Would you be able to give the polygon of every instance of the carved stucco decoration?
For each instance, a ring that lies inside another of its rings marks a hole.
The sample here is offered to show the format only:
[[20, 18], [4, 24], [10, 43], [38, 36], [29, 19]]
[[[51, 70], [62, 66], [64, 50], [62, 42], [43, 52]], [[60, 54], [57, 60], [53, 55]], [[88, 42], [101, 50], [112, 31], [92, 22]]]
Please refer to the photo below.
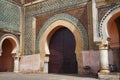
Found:
[[98, 32], [100, 36], [102, 42], [106, 42], [107, 41], [106, 38], [109, 37], [107, 30], [107, 23], [109, 20], [115, 13], [120, 12], [120, 5], [118, 5], [114, 7], [107, 11], [107, 12], [103, 17], [100, 22], [98, 30]]

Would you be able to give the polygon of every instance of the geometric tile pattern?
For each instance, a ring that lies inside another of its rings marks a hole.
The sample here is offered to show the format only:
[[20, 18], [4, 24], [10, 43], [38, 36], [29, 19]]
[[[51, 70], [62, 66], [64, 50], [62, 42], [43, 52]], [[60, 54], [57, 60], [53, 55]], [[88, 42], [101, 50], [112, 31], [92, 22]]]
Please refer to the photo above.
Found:
[[86, 2], [90, 0], [48, 0], [46, 1], [41, 2], [43, 3], [38, 3], [30, 6], [26, 6], [26, 10], [25, 14], [26, 12], [25, 20], [26, 24], [25, 22], [25, 37], [26, 41], [25, 39], [26, 43], [25, 41], [26, 45], [25, 43], [25, 49], [27, 50], [26, 52], [25, 50], [25, 54], [29, 54], [30, 53], [26, 53], [27, 52], [31, 52], [33, 48], [32, 49], [33, 45], [33, 41], [34, 37], [32, 29], [32, 17], [34, 17], [42, 13], [49, 12], [54, 10], [58, 10], [59, 11], [61, 9], [66, 8], [70, 8], [70, 6], [73, 6], [79, 4], [83, 2]]
[[19, 6], [9, 2], [5, 0], [0, 0], [0, 28], [4, 28], [10, 30], [17, 31], [21, 31], [19, 30], [20, 28], [20, 7]]

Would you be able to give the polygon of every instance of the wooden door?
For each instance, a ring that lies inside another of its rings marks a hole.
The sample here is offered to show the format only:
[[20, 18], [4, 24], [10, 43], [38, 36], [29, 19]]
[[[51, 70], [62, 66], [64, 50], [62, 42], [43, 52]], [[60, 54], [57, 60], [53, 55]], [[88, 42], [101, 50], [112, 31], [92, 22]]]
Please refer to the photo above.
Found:
[[72, 33], [69, 29], [65, 28], [61, 28], [55, 32], [51, 38], [49, 46], [50, 52], [49, 68], [49, 73], [77, 73], [77, 64], [75, 52], [75, 41], [74, 37]]

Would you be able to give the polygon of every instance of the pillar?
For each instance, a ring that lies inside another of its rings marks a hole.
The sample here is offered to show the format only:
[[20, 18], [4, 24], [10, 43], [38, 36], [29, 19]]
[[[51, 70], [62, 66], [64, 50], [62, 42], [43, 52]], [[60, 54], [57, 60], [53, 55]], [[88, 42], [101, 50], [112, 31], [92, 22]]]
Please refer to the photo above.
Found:
[[19, 57], [16, 57], [15, 55], [14, 60], [14, 72], [19, 72]]
[[48, 73], [48, 61], [45, 61], [44, 64], [44, 73]]
[[100, 55], [100, 59], [101, 67], [100, 72], [103, 73], [109, 73], [110, 72], [109, 69], [108, 54], [108, 44], [100, 43], [101, 44], [97, 44], [99, 45]]
[[49, 57], [49, 53], [48, 55], [46, 54], [44, 62], [44, 73], [48, 73], [48, 69]]

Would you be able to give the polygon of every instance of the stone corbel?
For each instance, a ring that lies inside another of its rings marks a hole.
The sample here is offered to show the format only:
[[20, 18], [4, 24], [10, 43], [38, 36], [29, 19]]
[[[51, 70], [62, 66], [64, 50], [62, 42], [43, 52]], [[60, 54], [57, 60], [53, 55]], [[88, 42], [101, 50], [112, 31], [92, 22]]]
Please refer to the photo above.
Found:
[[111, 41], [111, 37], [107, 37], [107, 41], [110, 42]]
[[49, 62], [49, 58], [50, 54], [46, 54], [45, 56], [45, 60], [43, 61], [48, 62]]
[[12, 54], [12, 58], [13, 56], [14, 60], [18, 60], [16, 59], [20, 60], [21, 56], [19, 54], [13, 53]]

